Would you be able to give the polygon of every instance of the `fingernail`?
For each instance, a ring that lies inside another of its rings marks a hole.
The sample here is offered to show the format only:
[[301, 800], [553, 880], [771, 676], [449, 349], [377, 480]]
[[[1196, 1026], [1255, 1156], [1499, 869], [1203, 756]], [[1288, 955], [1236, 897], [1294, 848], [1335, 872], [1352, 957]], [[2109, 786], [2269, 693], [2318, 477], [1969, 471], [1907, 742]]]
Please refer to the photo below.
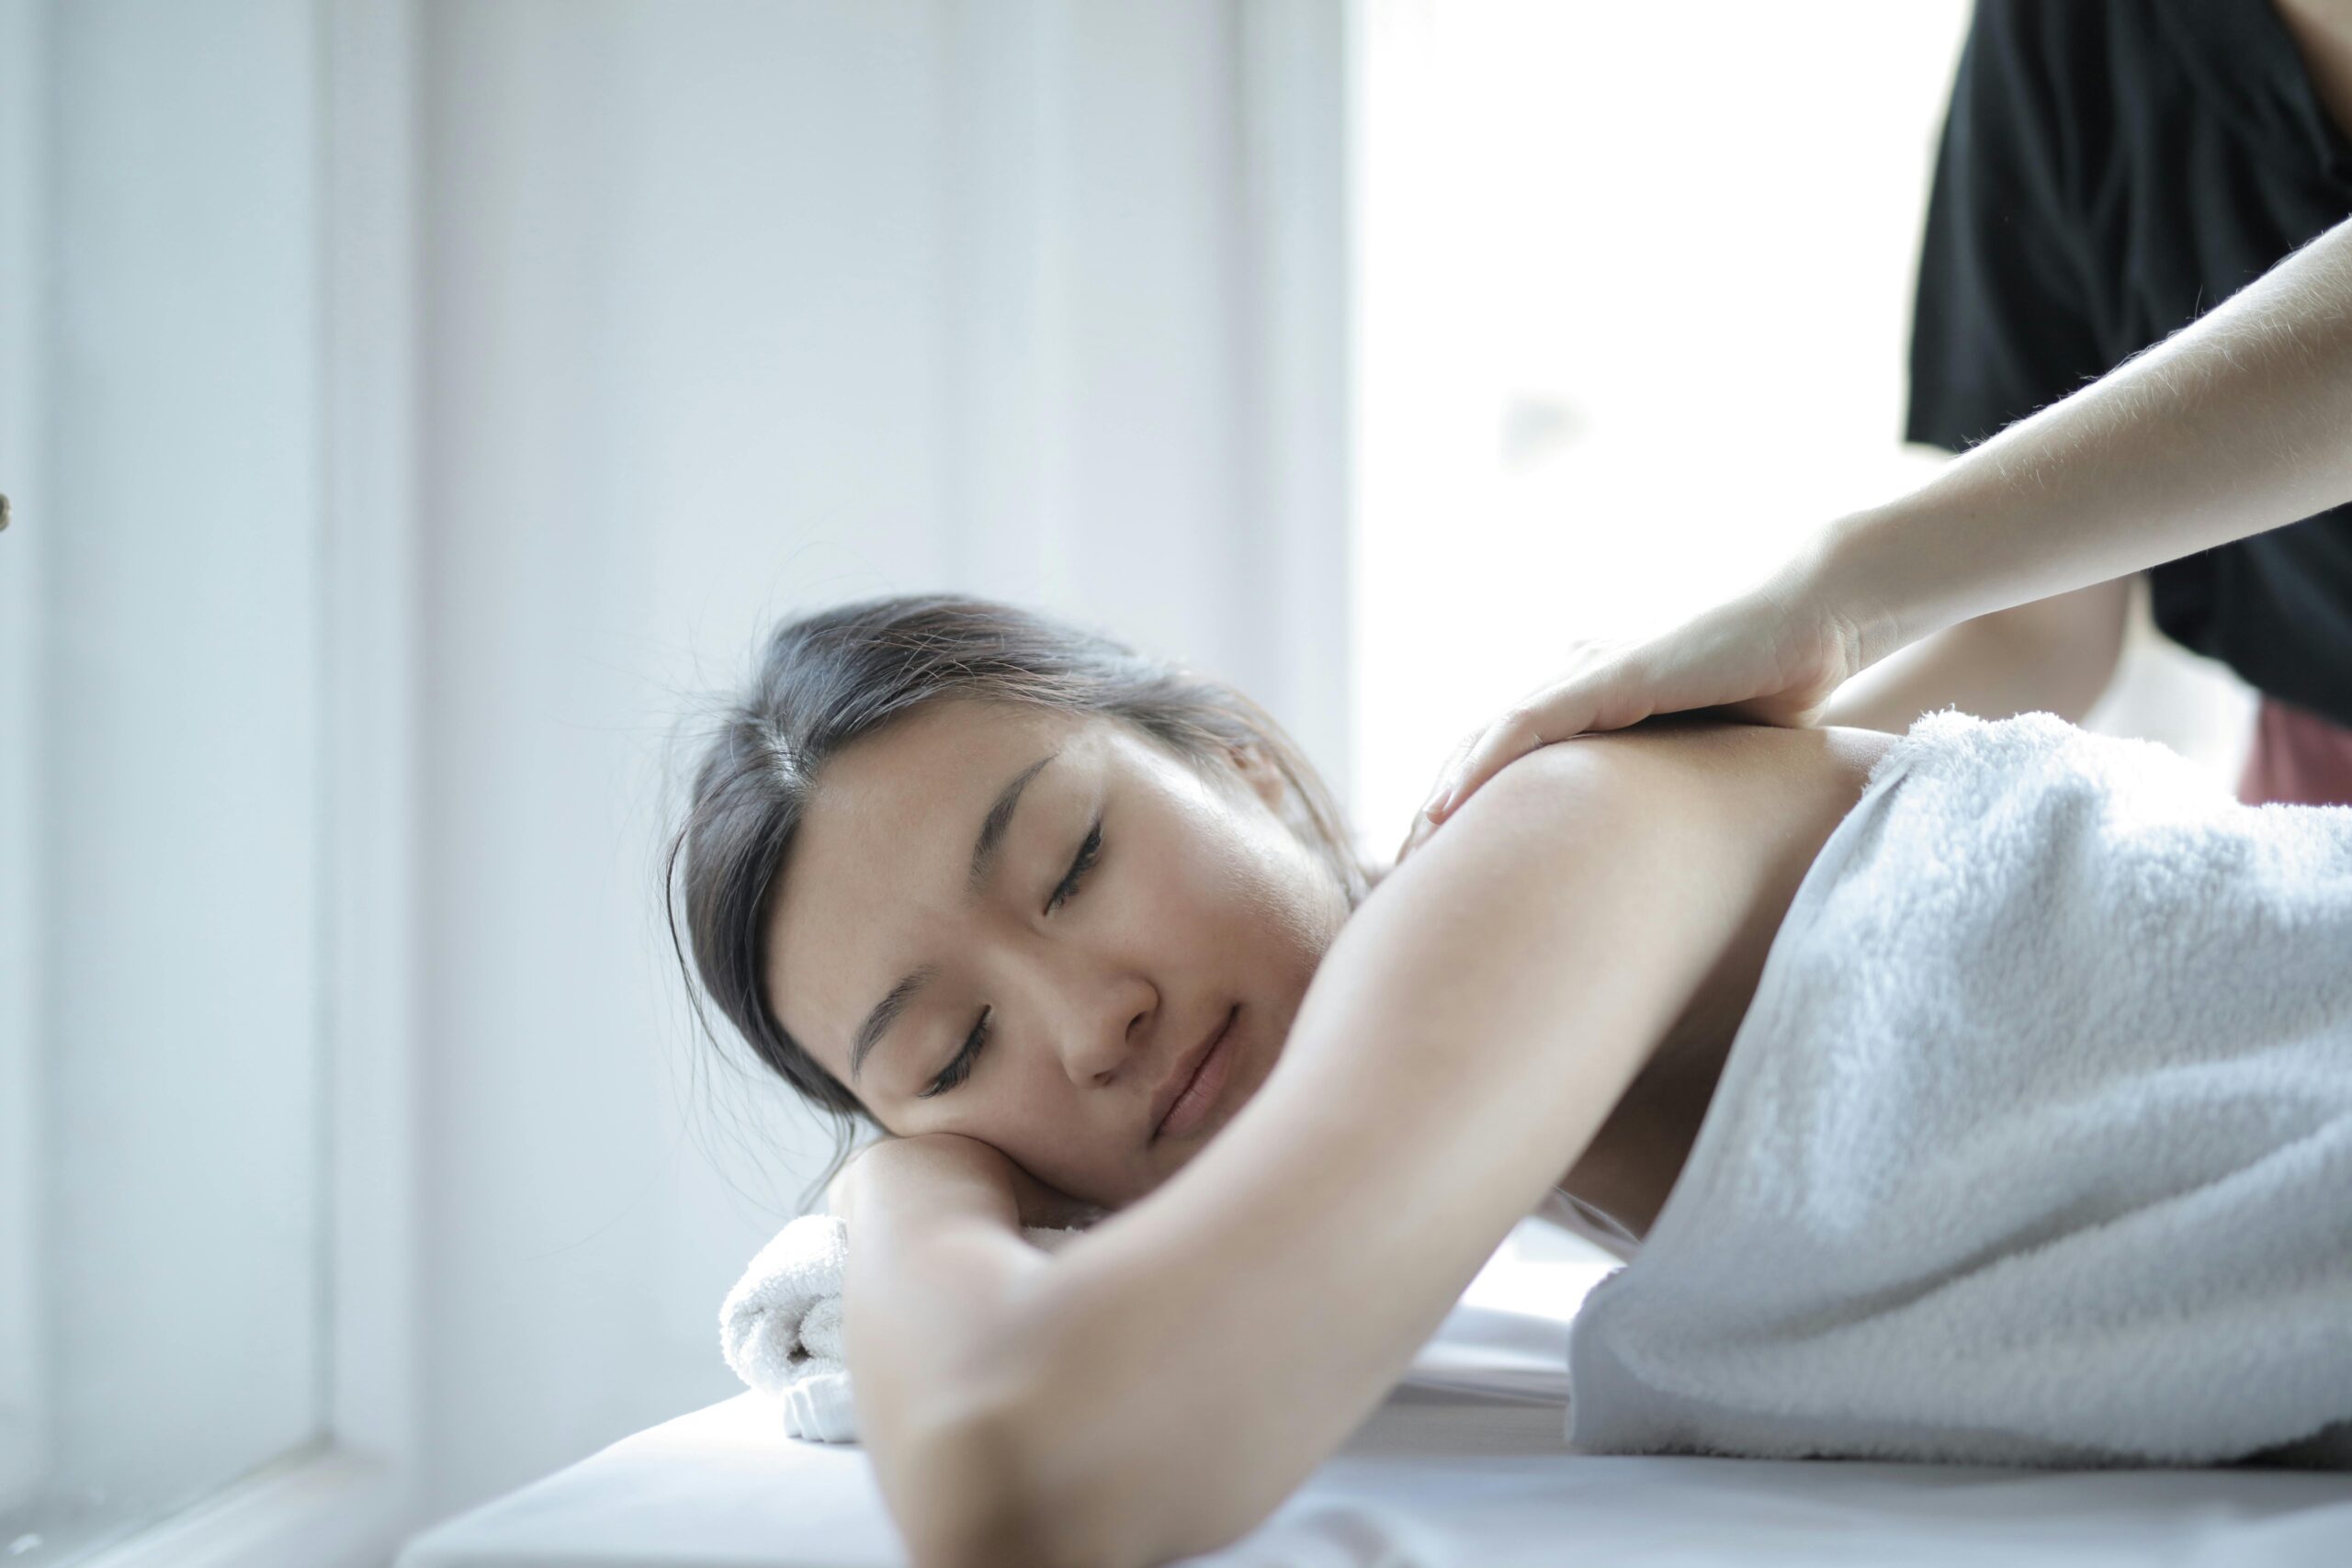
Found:
[[1423, 805], [1420, 814], [1434, 823], [1440, 820], [1453, 795], [1453, 785], [1449, 784], [1434, 794]]

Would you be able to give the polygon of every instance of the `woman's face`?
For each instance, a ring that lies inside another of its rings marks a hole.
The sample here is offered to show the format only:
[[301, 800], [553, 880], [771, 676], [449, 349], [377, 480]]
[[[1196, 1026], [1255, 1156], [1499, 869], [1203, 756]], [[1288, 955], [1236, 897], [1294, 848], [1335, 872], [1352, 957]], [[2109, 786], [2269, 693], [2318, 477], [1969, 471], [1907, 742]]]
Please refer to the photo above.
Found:
[[[770, 903], [765, 986], [776, 1020], [896, 1134], [949, 1131], [988, 1141], [1048, 1186], [1113, 1209], [1151, 1191], [1204, 1145], [1268, 1077], [1317, 964], [1349, 912], [1338, 877], [1274, 814], [1283, 785], [1270, 762], [1247, 755], [1208, 776], [1123, 723], [1034, 708], [956, 699], [933, 702], [840, 752], [820, 773]], [[1225, 1086], [1209, 1114], [1190, 1129], [1155, 1136], [1157, 1115], [1229, 1013]]]

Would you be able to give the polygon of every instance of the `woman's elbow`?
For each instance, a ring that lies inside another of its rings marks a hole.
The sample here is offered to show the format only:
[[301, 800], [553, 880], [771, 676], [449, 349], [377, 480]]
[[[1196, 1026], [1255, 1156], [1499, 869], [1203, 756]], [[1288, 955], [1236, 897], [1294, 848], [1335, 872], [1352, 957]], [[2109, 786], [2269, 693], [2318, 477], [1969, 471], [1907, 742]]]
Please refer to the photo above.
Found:
[[1057, 1518], [1036, 1484], [1019, 1427], [1009, 1414], [992, 1409], [923, 1422], [916, 1429], [875, 1433], [873, 1447], [879, 1477], [914, 1568], [996, 1568], [1014, 1564], [1051, 1565], [1073, 1561], [1066, 1521]]
[[[1159, 1382], [1175, 1369], [1138, 1348], [1137, 1328], [1152, 1342], [1149, 1314], [1116, 1269], [1023, 1296], [1022, 1309], [905, 1396], [921, 1413], [912, 1419], [877, 1408], [876, 1459], [893, 1510], [921, 1565], [1035, 1564], [1039, 1568], [1145, 1568], [1237, 1540], [1279, 1504], [1261, 1467], [1236, 1463], [1232, 1442], [1199, 1445], [1182, 1438], [1182, 1426], [1152, 1416], [1182, 1392]], [[897, 1436], [887, 1454], [879, 1439]]]
[[894, 1508], [916, 1568], [1145, 1568], [1228, 1543], [1250, 1529], [1206, 1487], [1193, 1487], [1180, 1508], [1167, 1493], [1165, 1476], [1134, 1473], [1100, 1451], [1082, 1453], [1081, 1425], [1036, 1407], [992, 1411], [942, 1432], [899, 1467], [907, 1482]]
[[937, 1416], [895, 1434], [875, 1434], [875, 1461], [914, 1568], [1145, 1568], [1151, 1556], [1138, 1556], [1138, 1542], [1120, 1539], [1114, 1489], [1098, 1476], [1072, 1476], [1066, 1451], [1068, 1430], [1041, 1429], [1040, 1417], [1012, 1404], [968, 1405], [956, 1416]]

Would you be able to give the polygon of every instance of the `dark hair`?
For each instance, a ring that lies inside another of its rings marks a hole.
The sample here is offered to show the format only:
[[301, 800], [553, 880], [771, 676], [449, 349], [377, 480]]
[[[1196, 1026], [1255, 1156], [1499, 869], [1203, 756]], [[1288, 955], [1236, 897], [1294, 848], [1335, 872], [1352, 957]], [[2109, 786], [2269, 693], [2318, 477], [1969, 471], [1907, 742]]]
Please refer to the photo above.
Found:
[[[809, 1190], [820, 1193], [849, 1157], [857, 1119], [880, 1128], [863, 1102], [781, 1027], [764, 995], [764, 909], [818, 773], [841, 749], [937, 698], [966, 697], [1110, 717], [1128, 724], [1203, 770], [1224, 763], [1231, 749], [1257, 748], [1286, 780], [1286, 824], [1328, 863], [1353, 908], [1374, 880], [1354, 853], [1336, 801], [1295, 743], [1265, 712], [1234, 689], [1175, 663], [1148, 657], [1112, 637], [1011, 604], [944, 592], [874, 598], [838, 605], [780, 625], [769, 637], [750, 686], [727, 705], [695, 771], [685, 818], [668, 845], [663, 875], [672, 942], [692, 998], [695, 978], [763, 1063], [836, 1122], [833, 1160]], [[711, 1032], [699, 996], [693, 998], [697, 1021]], [[681, 913], [692, 964], [680, 938]]]

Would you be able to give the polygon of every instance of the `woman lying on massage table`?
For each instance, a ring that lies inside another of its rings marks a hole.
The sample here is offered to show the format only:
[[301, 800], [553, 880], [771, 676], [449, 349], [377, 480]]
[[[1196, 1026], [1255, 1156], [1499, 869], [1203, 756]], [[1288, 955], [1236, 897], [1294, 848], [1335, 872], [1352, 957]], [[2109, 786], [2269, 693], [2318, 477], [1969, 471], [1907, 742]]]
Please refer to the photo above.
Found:
[[[1575, 1360], [1578, 1429], [1617, 1409], [1619, 1446], [2187, 1463], [2248, 1456], [2352, 1416], [2352, 1220], [2316, 1200], [2352, 1176], [2352, 812], [2206, 802], [2177, 780], [2134, 784], [2163, 757], [2038, 718], [1989, 728], [1954, 716], [1899, 741], [1874, 732], [1679, 722], [1503, 758], [1419, 852], [1373, 886], [1324, 788], [1274, 725], [1238, 694], [1086, 632], [987, 602], [933, 594], [842, 606], [784, 626], [703, 764], [674, 852], [685, 933], [703, 989], [770, 1066], [815, 1104], [885, 1130], [832, 1188], [854, 1244], [843, 1303], [859, 1421], [886, 1496], [918, 1562], [1149, 1563], [1228, 1543], [1266, 1516], [1376, 1404], [1501, 1239], [1555, 1185], [1606, 1215], [1643, 1249], [1612, 1281], [1618, 1329]], [[2305, 1261], [2269, 1295], [2257, 1258], [2110, 1301], [2171, 1242], [2196, 1248], [2271, 1227]], [[1838, 1355], [1897, 1385], [1917, 1366], [1924, 1406], [1837, 1385]], [[2098, 422], [2061, 404], [2010, 434], [2080, 443]], [[1051, 1255], [1019, 1234], [1093, 1208], [1112, 1213]], [[2197, 1010], [2200, 987], [2243, 986], [2251, 962], [2266, 986], [2224, 1020]], [[1751, 1381], [1751, 1401], [1670, 1384], [1683, 1364]], [[2015, 1354], [2038, 1321], [2110, 1335]], [[1999, 441], [1957, 461], [1939, 485], [2002, 472]], [[2067, 490], [2063, 469], [2037, 482], [2094, 517], [2096, 485]], [[1743, 1235], [1785, 1249], [1791, 1269], [1736, 1255]], [[1805, 1387], [1828, 1387], [1854, 1410], [1799, 1410]], [[1921, 978], [1890, 999], [1869, 966]], [[1732, 1340], [1779, 1313], [1746, 1361]], [[2147, 1329], [2188, 1325], [2151, 1353]]]

